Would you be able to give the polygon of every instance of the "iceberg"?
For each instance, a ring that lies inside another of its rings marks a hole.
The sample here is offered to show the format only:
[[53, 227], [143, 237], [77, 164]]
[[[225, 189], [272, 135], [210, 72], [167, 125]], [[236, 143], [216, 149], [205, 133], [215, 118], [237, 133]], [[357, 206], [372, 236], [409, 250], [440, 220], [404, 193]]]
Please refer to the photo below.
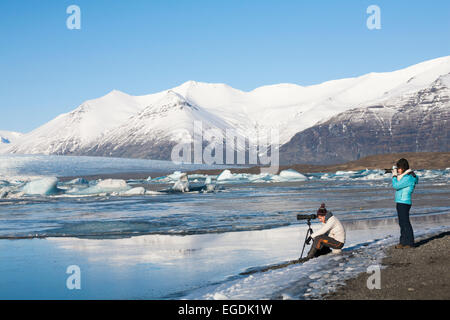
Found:
[[[212, 181], [211, 177], [205, 175], [205, 183], [200, 183], [196, 178], [191, 184], [186, 173], [181, 175], [179, 180], [175, 182], [173, 186], [167, 189], [160, 190], [160, 192], [167, 193], [178, 193], [195, 192], [206, 193], [215, 192], [218, 188]], [[149, 194], [148, 190], [145, 194]]]
[[216, 185], [212, 183], [212, 178], [209, 176], [207, 176], [204, 183], [205, 183], [205, 187], [203, 191], [203, 192], [210, 193], [216, 191], [217, 187]]
[[133, 188], [120, 194], [121, 195], [128, 195], [126, 196], [135, 195], [142, 195], [146, 194], [146, 192], [145, 188], [141, 187], [137, 187]]
[[277, 175], [267, 173], [253, 174], [244, 173], [236, 174], [231, 173], [231, 171], [227, 169], [222, 172], [217, 178], [217, 183], [228, 183], [235, 182], [233, 183], [244, 182], [260, 183], [275, 182], [298, 181], [304, 181], [309, 179], [306, 176], [292, 169], [283, 170]]
[[221, 173], [217, 177], [216, 179], [217, 183], [231, 183], [248, 182], [250, 177], [254, 175], [246, 173], [240, 173], [232, 174], [230, 170], [226, 169]]
[[185, 173], [180, 172], [182, 171], [176, 171], [171, 174], [167, 176], [168, 179], [174, 181], [178, 181], [183, 176], [187, 174]]
[[96, 187], [101, 189], [104, 190], [116, 190], [125, 189], [129, 188], [125, 180], [117, 179], [104, 179], [106, 180], [102, 180], [97, 183]]
[[203, 188], [202, 192], [209, 193], [215, 192], [217, 189], [216, 185], [212, 184], [208, 184]]
[[102, 194], [116, 192], [120, 192], [128, 190], [132, 188], [127, 184], [125, 180], [117, 179], [104, 179], [106, 180], [101, 180], [95, 185], [81, 190], [75, 189], [70, 192], [72, 194]]
[[307, 177], [304, 175], [292, 169], [286, 169], [288, 170], [284, 170], [279, 173], [279, 177], [289, 181], [294, 180], [307, 180]]
[[226, 169], [217, 177], [217, 181], [232, 180], [234, 179], [234, 175], [232, 174], [230, 170]]
[[189, 182], [186, 174], [185, 173], [180, 176], [178, 181], [171, 187], [172, 191], [179, 192], [189, 192]]
[[58, 179], [55, 177], [48, 177], [40, 179], [29, 182], [24, 186], [22, 190], [25, 194], [32, 195], [51, 195], [58, 194], [63, 192], [63, 190], [57, 188]]
[[171, 183], [176, 182], [184, 175], [186, 175], [187, 174], [180, 171], [174, 171], [173, 173], [166, 176], [157, 177], [148, 181], [159, 183]]
[[74, 179], [68, 182], [66, 182], [66, 184], [79, 185], [88, 185], [89, 183], [86, 179], [82, 178], [78, 178]]
[[251, 175], [249, 178], [249, 180], [253, 183], [264, 183], [277, 182], [280, 180], [278, 176], [272, 174], [266, 173], [259, 173], [261, 174]]

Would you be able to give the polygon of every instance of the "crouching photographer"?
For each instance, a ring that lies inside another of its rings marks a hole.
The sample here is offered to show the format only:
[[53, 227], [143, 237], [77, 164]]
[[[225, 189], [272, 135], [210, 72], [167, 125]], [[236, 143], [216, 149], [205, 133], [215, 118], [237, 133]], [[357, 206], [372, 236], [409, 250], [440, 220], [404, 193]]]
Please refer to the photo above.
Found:
[[330, 253], [333, 249], [340, 253], [340, 249], [344, 246], [346, 235], [345, 230], [343, 226], [339, 220], [330, 212], [325, 208], [325, 204], [322, 204], [320, 208], [318, 209], [317, 214], [318, 219], [325, 225], [317, 231], [312, 233], [308, 242], [309, 243], [312, 238], [313, 242], [309, 252], [306, 259], [310, 259], [322, 255]]

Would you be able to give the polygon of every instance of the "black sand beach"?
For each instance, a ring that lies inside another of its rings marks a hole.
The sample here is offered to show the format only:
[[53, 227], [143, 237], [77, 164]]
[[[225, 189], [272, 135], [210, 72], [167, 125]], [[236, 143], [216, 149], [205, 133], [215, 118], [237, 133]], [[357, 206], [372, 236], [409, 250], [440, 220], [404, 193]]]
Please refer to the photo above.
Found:
[[381, 279], [381, 289], [375, 289], [369, 290], [367, 287], [367, 280], [370, 275], [363, 272], [355, 278], [348, 280], [345, 285], [332, 294], [324, 297], [325, 299], [334, 300], [446, 300], [450, 299], [450, 274], [447, 272], [450, 265], [450, 232], [446, 232], [438, 235], [422, 239], [416, 242], [416, 247], [408, 249], [397, 249], [390, 247], [386, 249], [387, 256], [382, 260]]

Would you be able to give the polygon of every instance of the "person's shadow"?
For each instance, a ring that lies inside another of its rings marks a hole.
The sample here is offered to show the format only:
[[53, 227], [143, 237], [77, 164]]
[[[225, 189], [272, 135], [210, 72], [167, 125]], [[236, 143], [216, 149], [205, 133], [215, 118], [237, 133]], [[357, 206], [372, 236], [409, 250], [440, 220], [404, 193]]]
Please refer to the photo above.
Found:
[[415, 242], [414, 248], [415, 247], [419, 247], [433, 240], [442, 238], [447, 236], [450, 235], [450, 231], [448, 231], [425, 239], [419, 240], [421, 241]]

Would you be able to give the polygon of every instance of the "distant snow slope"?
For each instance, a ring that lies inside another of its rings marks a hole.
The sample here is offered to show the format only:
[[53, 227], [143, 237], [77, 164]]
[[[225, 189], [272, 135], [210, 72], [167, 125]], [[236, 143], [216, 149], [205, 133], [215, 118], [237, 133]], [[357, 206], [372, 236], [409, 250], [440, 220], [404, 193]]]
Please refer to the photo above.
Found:
[[8, 131], [0, 130], [0, 149], [7, 147], [5, 146], [9, 146], [14, 143], [15, 143], [15, 141], [19, 139], [23, 134], [18, 132]]
[[213, 84], [190, 81], [169, 90], [144, 96], [131, 96], [119, 91], [113, 91], [100, 98], [87, 101], [70, 113], [60, 115], [48, 123], [25, 135], [13, 145], [4, 149], [4, 152], [26, 154], [92, 154], [134, 157], [149, 157], [166, 159], [171, 145], [186, 138], [186, 132], [192, 133], [194, 120], [202, 121], [205, 127], [215, 127], [221, 130], [232, 128], [242, 135], [255, 142], [258, 132], [264, 134], [271, 128], [280, 129], [280, 145], [288, 142], [295, 134], [348, 110], [373, 104], [379, 101], [393, 100], [408, 93], [427, 88], [440, 76], [450, 73], [450, 55], [418, 64], [398, 71], [381, 73], [370, 73], [359, 77], [330, 81], [315, 85], [305, 87], [292, 84], [281, 84], [260, 87], [249, 92], [240, 91], [224, 84]]

